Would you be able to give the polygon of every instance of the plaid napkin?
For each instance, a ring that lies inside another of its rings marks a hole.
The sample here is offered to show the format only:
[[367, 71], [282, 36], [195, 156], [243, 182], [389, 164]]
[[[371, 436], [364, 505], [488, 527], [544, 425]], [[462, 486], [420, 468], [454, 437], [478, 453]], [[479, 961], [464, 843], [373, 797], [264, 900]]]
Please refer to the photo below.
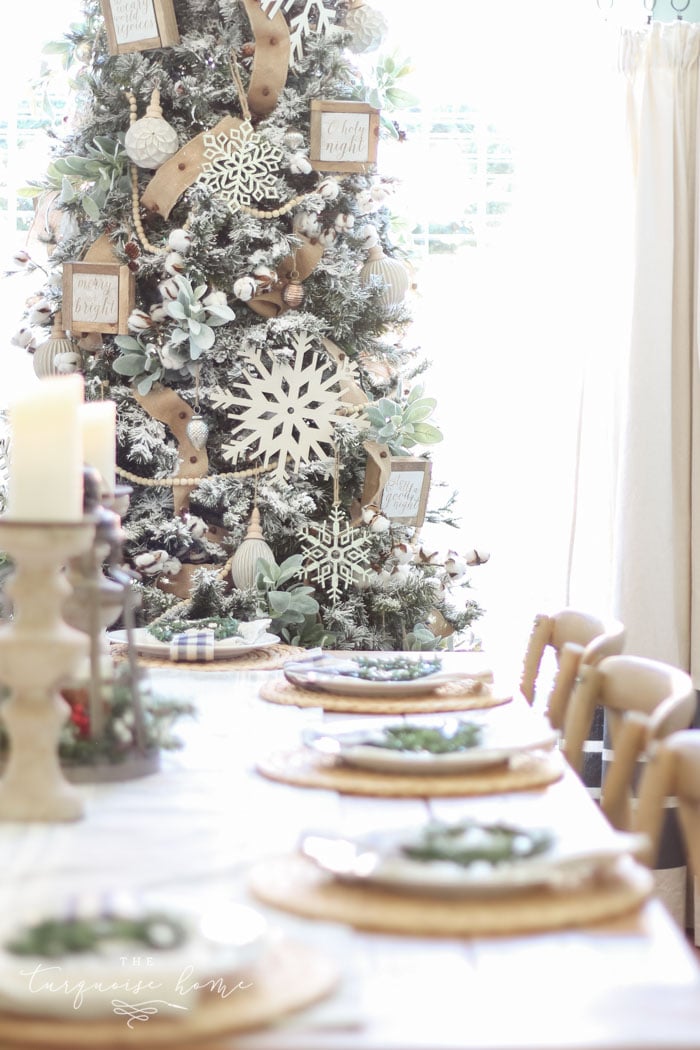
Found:
[[169, 647], [169, 657], [171, 661], [189, 661], [200, 662], [213, 661], [215, 653], [215, 642], [214, 631], [210, 629], [197, 630], [190, 629], [173, 637]]

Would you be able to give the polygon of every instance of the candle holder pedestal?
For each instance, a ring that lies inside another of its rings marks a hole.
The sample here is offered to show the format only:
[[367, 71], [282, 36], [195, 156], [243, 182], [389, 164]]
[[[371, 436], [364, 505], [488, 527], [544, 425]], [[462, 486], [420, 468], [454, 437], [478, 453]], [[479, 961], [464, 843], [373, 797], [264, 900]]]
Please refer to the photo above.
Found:
[[88, 655], [90, 642], [85, 634], [69, 626], [63, 618], [63, 607], [70, 589], [63, 570], [70, 559], [89, 549], [94, 540], [95, 525], [89, 518], [74, 523], [34, 522], [0, 519], [0, 548], [8, 552], [16, 569], [6, 586], [13, 602], [13, 620], [0, 628], [0, 679], [11, 691], [0, 710], [8, 736], [8, 757], [0, 783], [0, 820], [57, 822], [78, 819], [84, 814], [80, 792], [65, 779], [58, 754], [60, 731], [70, 710], [57, 688], [72, 675]]

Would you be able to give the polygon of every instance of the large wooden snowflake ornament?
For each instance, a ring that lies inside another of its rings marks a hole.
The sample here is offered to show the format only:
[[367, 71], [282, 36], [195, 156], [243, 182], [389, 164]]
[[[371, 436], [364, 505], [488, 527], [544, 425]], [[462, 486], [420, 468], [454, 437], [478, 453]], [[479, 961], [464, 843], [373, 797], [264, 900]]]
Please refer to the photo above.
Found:
[[243, 121], [238, 127], [218, 134], [205, 133], [203, 159], [198, 181], [210, 189], [213, 194], [226, 202], [234, 213], [242, 206], [250, 206], [262, 199], [268, 199], [276, 196], [276, 181], [283, 158], [282, 151], [255, 133], [250, 121]]
[[265, 467], [277, 459], [273, 476], [281, 478], [290, 464], [294, 470], [313, 459], [326, 458], [331, 454], [336, 424], [347, 417], [343, 400], [342, 385], [346, 378], [344, 367], [337, 367], [322, 351], [311, 351], [311, 337], [306, 333], [296, 333], [292, 339], [296, 354], [292, 363], [265, 363], [260, 350], [253, 350], [243, 355], [247, 365], [246, 373], [232, 391], [216, 388], [210, 396], [214, 407], [230, 410], [228, 417], [233, 428], [231, 441], [222, 445], [222, 454], [227, 461], [235, 463], [244, 455], [262, 456]]
[[301, 527], [302, 550], [306, 556], [304, 564], [305, 572], [311, 582], [315, 582], [327, 592], [334, 602], [340, 598], [343, 591], [367, 578], [369, 566], [368, 560], [370, 536], [367, 530], [353, 527], [344, 513], [336, 503], [332, 509], [328, 520], [323, 524]]
[[[326, 33], [331, 27], [331, 21], [335, 16], [335, 12], [326, 6], [323, 0], [305, 0], [305, 5], [303, 11], [290, 19], [290, 56], [292, 63], [298, 63], [303, 57], [303, 41], [312, 31], [320, 35]], [[296, 0], [260, 0], [260, 6], [270, 19], [274, 18], [281, 8], [284, 12], [289, 12]]]

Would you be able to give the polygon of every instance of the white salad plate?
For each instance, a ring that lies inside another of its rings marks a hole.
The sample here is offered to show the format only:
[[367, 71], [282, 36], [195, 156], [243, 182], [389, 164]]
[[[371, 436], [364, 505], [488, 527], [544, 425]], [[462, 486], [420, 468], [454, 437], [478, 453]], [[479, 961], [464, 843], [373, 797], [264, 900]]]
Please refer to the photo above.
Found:
[[378, 698], [399, 698], [429, 694], [443, 684], [470, 681], [490, 684], [493, 680], [492, 670], [487, 666], [482, 653], [464, 654], [474, 658], [464, 670], [447, 670], [439, 669], [413, 679], [397, 680], [390, 678], [383, 680], [370, 680], [354, 676], [352, 672], [357, 669], [357, 662], [350, 657], [323, 656], [285, 663], [283, 670], [288, 681], [302, 688], [351, 697]]
[[[265, 631], [259, 634], [254, 640], [239, 636], [235, 636], [215, 641], [214, 646], [215, 657], [222, 659], [245, 655], [259, 649], [265, 649], [280, 642], [280, 637]], [[134, 643], [139, 654], [145, 656], [170, 658], [170, 642], [160, 641], [150, 634], [147, 628], [135, 628], [134, 633]], [[110, 640], [117, 643], [126, 644], [128, 640], [126, 630], [117, 630], [109, 633]]]
[[188, 933], [183, 943], [173, 948], [155, 948], [136, 941], [104, 941], [94, 950], [52, 956], [15, 954], [6, 946], [26, 925], [54, 917], [66, 917], [54, 906], [4, 918], [0, 930], [0, 1008], [34, 1016], [92, 1020], [104, 1017], [122, 1016], [126, 1022], [137, 1004], [140, 1012], [176, 1020], [192, 1011], [203, 988], [222, 989], [221, 981], [230, 989], [246, 977], [268, 943], [267, 921], [259, 912], [247, 905], [224, 901], [201, 914], [188, 905], [161, 899], [142, 901], [146, 910], [161, 910], [182, 923]]
[[[420, 842], [426, 828], [405, 828], [348, 838], [322, 833], [306, 833], [300, 841], [300, 852], [325, 872], [344, 882], [371, 884], [399, 892], [444, 896], [500, 896], [538, 887], [561, 889], [575, 886], [630, 857], [641, 841], [642, 836], [612, 831], [607, 841], [582, 847], [573, 842], [566, 842], [542, 828], [517, 829], [523, 832], [522, 843], [527, 844], [529, 834], [549, 836], [549, 843], [541, 852], [493, 863], [480, 858], [467, 865], [444, 859], [423, 860], [404, 855], [402, 847]], [[476, 844], [489, 825], [476, 823], [470, 831]]]
[[[302, 740], [307, 747], [321, 754], [336, 756], [338, 760], [349, 765], [377, 772], [406, 774], [448, 774], [475, 771], [502, 764], [524, 753], [551, 749], [556, 744], [556, 734], [547, 721], [535, 717], [528, 711], [529, 718], [492, 719], [464, 716], [441, 716], [428, 721], [413, 722], [409, 716], [404, 720], [381, 724], [360, 722], [313, 725], [302, 732]], [[419, 729], [437, 728], [449, 739], [460, 727], [474, 723], [481, 729], [478, 743], [462, 750], [437, 753], [426, 750], [419, 751], [389, 748], [381, 745], [386, 739], [385, 729], [414, 726]]]

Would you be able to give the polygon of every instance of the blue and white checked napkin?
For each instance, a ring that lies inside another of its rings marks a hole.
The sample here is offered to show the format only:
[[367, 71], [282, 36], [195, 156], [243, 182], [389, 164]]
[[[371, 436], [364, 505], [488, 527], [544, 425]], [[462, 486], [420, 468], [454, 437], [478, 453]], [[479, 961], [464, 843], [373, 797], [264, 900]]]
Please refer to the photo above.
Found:
[[172, 637], [169, 648], [169, 657], [171, 661], [180, 661], [203, 662], [213, 661], [215, 654], [215, 640], [214, 631], [210, 629], [199, 630], [191, 629]]

